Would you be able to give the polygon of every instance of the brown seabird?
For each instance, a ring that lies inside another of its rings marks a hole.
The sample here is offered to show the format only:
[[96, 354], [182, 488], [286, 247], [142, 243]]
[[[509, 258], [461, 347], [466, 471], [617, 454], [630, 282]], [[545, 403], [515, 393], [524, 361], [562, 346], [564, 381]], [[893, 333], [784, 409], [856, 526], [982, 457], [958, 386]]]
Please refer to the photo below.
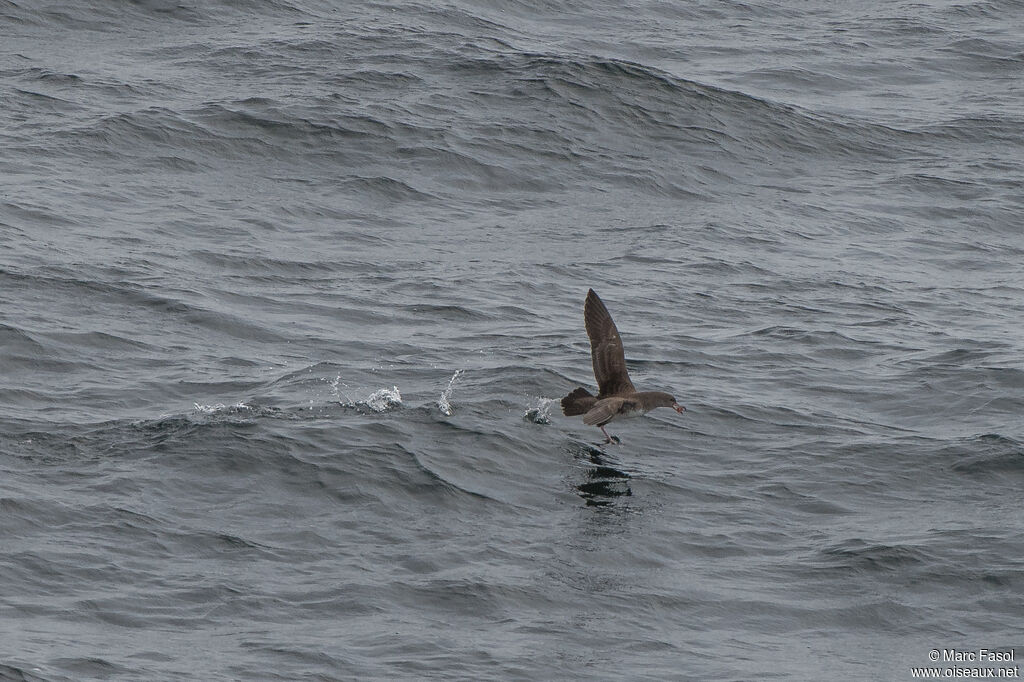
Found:
[[582, 387], [577, 388], [561, 400], [563, 414], [567, 416], [583, 415], [584, 424], [598, 426], [607, 439], [606, 444], [614, 441], [603, 427], [616, 418], [637, 416], [659, 407], [671, 407], [681, 414], [685, 410], [669, 393], [654, 391], [637, 392], [628, 376], [622, 343], [617, 329], [606, 307], [593, 289], [589, 289], [584, 308], [584, 322], [591, 344], [593, 368], [598, 387], [598, 395], [594, 396]]

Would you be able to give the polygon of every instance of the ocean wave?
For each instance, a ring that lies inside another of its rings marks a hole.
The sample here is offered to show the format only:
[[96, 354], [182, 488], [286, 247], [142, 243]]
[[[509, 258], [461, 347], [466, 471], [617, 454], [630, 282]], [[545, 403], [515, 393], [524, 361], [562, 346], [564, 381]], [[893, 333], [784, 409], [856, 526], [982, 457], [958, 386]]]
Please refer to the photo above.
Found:
[[905, 544], [895, 544], [873, 543], [858, 538], [854, 538], [821, 550], [823, 556], [844, 567], [853, 569], [892, 572], [914, 567], [928, 566], [934, 562], [936, 558], [931, 552], [921, 547]]
[[[906, 146], [901, 132], [814, 112], [682, 78], [643, 64], [604, 57], [499, 51], [481, 48], [478, 54], [429, 54], [411, 67], [410, 79], [443, 78], [453, 92], [448, 107], [458, 119], [458, 131], [436, 124], [436, 106], [415, 101], [402, 105], [339, 100], [329, 95], [316, 95], [294, 105], [269, 96], [207, 102], [186, 111], [156, 105], [85, 120], [57, 134], [66, 148], [86, 156], [104, 149], [111, 158], [123, 156], [163, 169], [196, 174], [225, 167], [225, 159], [274, 158], [281, 178], [301, 178], [303, 167], [332, 163], [343, 170], [337, 179], [350, 194], [390, 201], [440, 201], [467, 192], [553, 192], [584, 183], [672, 198], [691, 199], [716, 195], [726, 183], [744, 182], [752, 171], [773, 176], [781, 154], [788, 158], [896, 155]], [[89, 78], [79, 87], [100, 89], [108, 84]], [[413, 90], [437, 87], [427, 81], [407, 84]], [[349, 78], [345, 72], [327, 73], [328, 78]], [[379, 91], [371, 81], [357, 87]], [[268, 45], [251, 48], [266, 56]], [[382, 166], [375, 161], [383, 156], [393, 160]], [[643, 156], [657, 163], [637, 163]]]
[[963, 474], [980, 476], [989, 475], [1007, 476], [1024, 474], [1024, 443], [1014, 438], [994, 433], [990, 433], [963, 439], [943, 449], [941, 454], [946, 459], [952, 461], [951, 467], [953, 471]]

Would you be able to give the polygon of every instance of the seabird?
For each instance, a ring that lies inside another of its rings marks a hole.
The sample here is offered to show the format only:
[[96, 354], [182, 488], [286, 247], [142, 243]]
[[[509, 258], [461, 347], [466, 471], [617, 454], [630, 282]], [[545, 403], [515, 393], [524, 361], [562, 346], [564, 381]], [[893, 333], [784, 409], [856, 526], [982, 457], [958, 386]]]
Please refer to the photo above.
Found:
[[685, 409], [669, 393], [654, 391], [637, 392], [629, 377], [625, 362], [623, 346], [617, 329], [606, 307], [593, 289], [589, 289], [584, 307], [584, 319], [591, 346], [593, 368], [598, 387], [598, 395], [594, 396], [583, 387], [576, 388], [561, 400], [563, 414], [567, 416], [583, 415], [584, 424], [598, 426], [607, 439], [606, 444], [614, 441], [603, 427], [616, 418], [638, 416], [658, 407], [671, 407], [681, 414]]

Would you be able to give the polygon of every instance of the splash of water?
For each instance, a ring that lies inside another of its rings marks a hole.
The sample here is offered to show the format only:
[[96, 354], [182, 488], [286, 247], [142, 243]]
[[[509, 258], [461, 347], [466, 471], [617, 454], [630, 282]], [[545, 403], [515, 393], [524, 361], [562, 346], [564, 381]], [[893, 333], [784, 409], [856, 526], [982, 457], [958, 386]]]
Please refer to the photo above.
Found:
[[450, 417], [453, 413], [453, 409], [449, 401], [451, 397], [455, 383], [459, 378], [463, 372], [463, 370], [459, 368], [452, 376], [447, 386], [441, 394], [437, 403], [439, 410], [445, 415]]
[[345, 403], [351, 405], [355, 403], [340, 387], [345, 385], [345, 388], [349, 388], [347, 384], [341, 381], [341, 375], [339, 374], [330, 382], [331, 393], [340, 403], [343, 396]]
[[536, 424], [549, 424], [551, 420], [550, 416], [551, 406], [556, 403], [556, 399], [550, 398], [544, 398], [540, 397], [537, 401], [536, 405], [527, 409], [523, 418]]
[[375, 412], [384, 412], [403, 405], [401, 394], [397, 386], [376, 390], [363, 400], [354, 400], [342, 387], [352, 390], [350, 386], [341, 380], [340, 373], [330, 383], [331, 395], [342, 405], [346, 407], [365, 408]]
[[220, 413], [235, 413], [249, 411], [255, 408], [242, 402], [238, 403], [230, 406], [220, 403], [209, 405], [203, 405], [198, 403], [194, 403], [194, 411], [203, 414], [210, 415]]
[[385, 388], [380, 389], [371, 394], [365, 401], [366, 406], [375, 412], [383, 412], [403, 405], [401, 395], [397, 386], [393, 386], [391, 389]]

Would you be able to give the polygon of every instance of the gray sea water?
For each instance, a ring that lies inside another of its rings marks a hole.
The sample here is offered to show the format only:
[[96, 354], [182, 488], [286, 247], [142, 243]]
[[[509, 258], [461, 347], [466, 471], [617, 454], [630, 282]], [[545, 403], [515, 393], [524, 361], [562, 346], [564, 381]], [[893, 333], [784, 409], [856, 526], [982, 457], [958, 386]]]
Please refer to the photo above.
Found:
[[[0, 680], [908, 680], [934, 649], [1024, 651], [1024, 366], [1024, 5], [1019, 0], [894, 2], [602, 0], [444, 0], [437, 2], [0, 0]], [[581, 304], [593, 286], [616, 319], [636, 385], [674, 393], [688, 412], [659, 411], [609, 428], [623, 443], [599, 447], [600, 431], [559, 415], [556, 401], [578, 385], [594, 388]]]

